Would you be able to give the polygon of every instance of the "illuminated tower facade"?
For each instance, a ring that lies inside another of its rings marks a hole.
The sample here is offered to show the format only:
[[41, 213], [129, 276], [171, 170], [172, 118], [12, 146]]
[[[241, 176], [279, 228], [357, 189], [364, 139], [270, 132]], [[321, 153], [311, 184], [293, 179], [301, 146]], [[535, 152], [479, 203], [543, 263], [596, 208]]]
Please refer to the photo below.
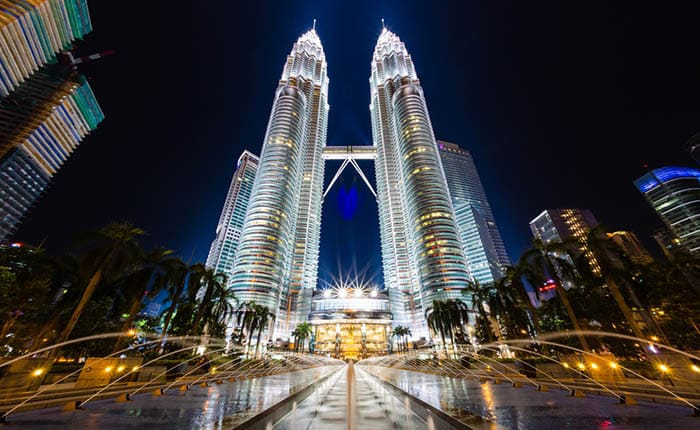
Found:
[[206, 266], [213, 269], [218, 273], [223, 273], [230, 279], [233, 266], [235, 254], [239, 241], [259, 162], [259, 157], [245, 150], [239, 158], [220, 217], [216, 230], [216, 235], [211, 245], [207, 260]]
[[311, 304], [311, 293], [316, 284], [324, 166], [321, 154], [325, 145], [328, 113], [328, 81], [326, 61], [321, 41], [313, 28], [298, 39], [287, 58], [275, 95], [255, 181], [253, 187], [230, 281], [239, 302], [253, 301], [275, 312], [279, 336], [288, 336], [297, 321], [306, 320]]
[[700, 170], [692, 168], [671, 166], [655, 169], [634, 181], [635, 185], [659, 216], [667, 227], [684, 248], [693, 253], [700, 253]]
[[464, 300], [463, 292], [470, 278], [438, 149], [432, 128], [424, 95], [410, 55], [397, 35], [384, 28], [377, 42], [372, 59], [370, 80], [371, 94], [370, 109], [374, 142], [377, 152], [375, 161], [381, 241], [385, 285], [389, 293], [395, 324], [410, 326], [415, 336], [427, 336], [424, 313], [434, 300], [457, 299]]
[[438, 146], [448, 185], [471, 276], [481, 284], [492, 283], [503, 276], [503, 267], [510, 264], [506, 250], [477, 170], [471, 153], [455, 144], [438, 140]]
[[0, 2], [0, 97], [6, 96], [42, 66], [55, 61], [58, 53], [69, 48], [74, 41], [81, 38], [92, 30], [92, 26], [86, 0], [53, 0], [49, 1], [5, 0]]
[[104, 116], [86, 79], [70, 67], [58, 63], [43, 67], [16, 87], [12, 93], [0, 100], [0, 241], [4, 240], [14, 232], [24, 215], [40, 196], [58, 170], [89, 133], [103, 120]]

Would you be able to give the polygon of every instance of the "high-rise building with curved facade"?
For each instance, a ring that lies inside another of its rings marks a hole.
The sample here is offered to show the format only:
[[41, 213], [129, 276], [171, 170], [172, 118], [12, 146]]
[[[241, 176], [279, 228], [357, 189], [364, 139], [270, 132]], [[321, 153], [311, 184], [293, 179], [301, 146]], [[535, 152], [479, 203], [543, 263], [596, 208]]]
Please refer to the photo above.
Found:
[[313, 28], [298, 39], [287, 58], [275, 96], [261, 155], [257, 174], [251, 194], [230, 282], [238, 300], [242, 302], [253, 301], [268, 308], [276, 315], [278, 333], [287, 337], [296, 321], [305, 320], [310, 309], [311, 293], [316, 284], [323, 176], [322, 149], [325, 145], [328, 111], [328, 84], [327, 67], [322, 45]]
[[375, 163], [378, 197], [378, 205], [385, 285], [388, 290], [395, 320], [412, 328], [414, 335], [427, 335], [424, 312], [434, 300], [464, 299], [463, 292], [470, 278], [438, 149], [432, 128], [424, 95], [410, 55], [397, 35], [384, 28], [378, 39], [371, 64], [371, 100], [370, 107], [374, 145], [378, 148]]
[[684, 167], [663, 167], [653, 170], [634, 181], [635, 186], [644, 196], [676, 238], [689, 251], [695, 253], [700, 252], [700, 170]]
[[246, 150], [238, 159], [235, 170], [216, 230], [216, 235], [211, 245], [206, 264], [210, 268], [214, 269], [218, 273], [222, 273], [229, 277], [233, 268], [234, 260], [253, 186], [259, 163], [259, 157]]

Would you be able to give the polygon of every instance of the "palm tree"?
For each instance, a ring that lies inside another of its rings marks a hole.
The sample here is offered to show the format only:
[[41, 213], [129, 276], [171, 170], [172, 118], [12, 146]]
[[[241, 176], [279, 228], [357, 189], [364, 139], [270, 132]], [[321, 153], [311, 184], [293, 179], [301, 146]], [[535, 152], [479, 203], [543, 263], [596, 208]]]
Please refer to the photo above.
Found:
[[[519, 298], [519, 300], [526, 308], [529, 315], [529, 322], [532, 326], [532, 331], [535, 336], [541, 332], [538, 310], [533, 303], [523, 280], [525, 278], [531, 279], [535, 276], [531, 276], [529, 265], [525, 262], [521, 260], [513, 266], [506, 266], [504, 270], [506, 275], [495, 283], [495, 288], [500, 291], [510, 290]], [[537, 294], [537, 288], [534, 293]]]
[[[234, 304], [238, 302], [232, 290], [222, 285], [215, 284], [213, 293], [212, 294], [212, 305], [209, 314], [209, 318], [207, 322], [213, 325], [219, 323], [219, 325], [224, 322], [229, 321], [235, 312], [235, 308]], [[221, 335], [218, 333], [212, 333], [216, 335]]]
[[[500, 329], [501, 325], [505, 330], [505, 335], [510, 338], [514, 338], [526, 333], [535, 331], [530, 329], [531, 323], [527, 315], [526, 304], [522, 303], [519, 292], [514, 289], [512, 284], [502, 278], [490, 285], [490, 293], [488, 299], [489, 309], [493, 318], [498, 322], [498, 337], [501, 338], [502, 334]], [[528, 302], [532, 305], [530, 301], [528, 296]]]
[[225, 274], [221, 273], [216, 273], [213, 269], [205, 268], [202, 273], [200, 279], [200, 285], [203, 285], [204, 289], [204, 293], [201, 300], [198, 304], [194, 319], [192, 330], [192, 334], [196, 335], [199, 334], [200, 323], [203, 321], [206, 323], [210, 318], [211, 311], [213, 307], [213, 303], [212, 298], [214, 293], [217, 289], [226, 288], [227, 284], [227, 279]]
[[393, 337], [396, 337], [400, 347], [400, 350], [403, 351], [405, 350], [402, 340], [402, 339], [405, 334], [405, 330], [406, 330], [403, 326], [399, 325], [393, 329], [392, 334]]
[[447, 351], [446, 338], [450, 338], [453, 344], [453, 348], [456, 352], [456, 342], [455, 333], [456, 329], [460, 329], [469, 322], [469, 310], [463, 301], [452, 299], [443, 301], [435, 300], [426, 310], [426, 319], [430, 328], [436, 333], [440, 335], [446, 355]]
[[298, 350], [300, 346], [301, 352], [305, 351], [304, 350], [305, 340], [313, 334], [313, 329], [310, 323], [304, 322], [297, 325], [293, 333], [296, 340], [295, 341]]
[[[621, 292], [618, 282], [625, 286], [628, 294], [633, 300], [639, 309], [645, 309], [635, 293], [630, 287], [629, 280], [635, 271], [632, 262], [620, 247], [608, 237], [604, 227], [600, 225], [589, 231], [583, 240], [578, 243], [578, 248], [584, 247], [588, 252], [585, 258], [579, 258], [574, 261], [579, 262], [579, 271], [593, 278], [593, 283], [597, 280], [604, 282], [633, 332], [638, 337], [643, 338], [644, 336]], [[572, 257], [576, 258], [576, 250], [571, 250]]]
[[252, 341], [253, 333], [256, 327], [257, 321], [255, 309], [256, 305], [255, 301], [250, 301], [241, 303], [236, 311], [237, 315], [237, 324], [242, 334], [246, 336], [246, 357], [250, 347], [250, 342]]
[[124, 323], [124, 330], [127, 331], [132, 328], [133, 321], [140, 310], [143, 300], [147, 295], [151, 297], [167, 287], [173, 276], [178, 265], [177, 257], [173, 257], [173, 251], [162, 247], [156, 247], [142, 257], [134, 271], [128, 274], [122, 278], [119, 283], [123, 285], [123, 292], [125, 296], [131, 299], [131, 305], [128, 312], [128, 316]]
[[185, 291], [188, 289], [188, 283], [196, 284], [196, 282], [191, 282], [193, 276], [197, 279], [196, 273], [201, 269], [202, 265], [198, 264], [190, 266], [180, 260], [176, 260], [172, 269], [172, 277], [167, 287], [168, 295], [167, 299], [170, 301], [170, 305], [166, 311], [166, 316], [162, 327], [161, 344], [161, 351], [168, 333], [171, 322]]
[[557, 294], [572, 324], [578, 338], [584, 350], [590, 351], [590, 348], [585, 338], [581, 333], [582, 329], [570, 301], [566, 290], [563, 285], [563, 274], [573, 274], [572, 264], [566, 257], [568, 248], [560, 242], [554, 242], [546, 243], [536, 238], [533, 242], [533, 248], [527, 251], [521, 256], [520, 263], [528, 266], [527, 274], [533, 277], [529, 280], [537, 290], [538, 285], [544, 285], [548, 280], [552, 280], [555, 286]]
[[56, 343], [60, 343], [67, 340], [94, 293], [106, 274], [113, 272], [120, 272], [133, 264], [139, 249], [137, 238], [145, 234], [143, 230], [128, 223], [112, 223], [92, 234], [95, 246], [91, 253], [86, 257], [85, 262], [92, 268], [92, 274], [87, 285], [83, 291], [82, 295], [68, 322], [59, 336]]
[[299, 340], [301, 336], [301, 334], [297, 326], [291, 333], [291, 335], [294, 340], [294, 351], [297, 352], [299, 351]]
[[275, 321], [275, 315], [267, 307], [259, 305], [255, 305], [255, 315], [257, 322], [257, 327], [258, 333], [255, 352], [255, 356], [257, 356], [259, 349], [260, 344], [262, 337], [262, 331]]
[[403, 331], [404, 341], [405, 350], [408, 351], [408, 338], [412, 336], [412, 332], [410, 328], [408, 327], [403, 327]]
[[485, 337], [487, 342], [491, 342], [493, 339], [493, 331], [490, 322], [492, 315], [486, 311], [485, 304], [488, 304], [491, 300], [493, 289], [492, 285], [483, 285], [477, 280], [470, 280], [467, 284], [467, 288], [462, 291], [463, 295], [471, 295], [471, 305], [472, 309], [476, 310], [477, 316], [476, 320], [477, 330], [481, 332]]

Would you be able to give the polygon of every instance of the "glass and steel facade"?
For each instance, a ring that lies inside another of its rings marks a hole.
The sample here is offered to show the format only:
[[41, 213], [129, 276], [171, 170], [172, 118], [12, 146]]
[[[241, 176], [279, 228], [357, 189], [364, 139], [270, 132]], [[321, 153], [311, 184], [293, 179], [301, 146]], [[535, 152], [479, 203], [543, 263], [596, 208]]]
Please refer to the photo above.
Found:
[[275, 97], [255, 179], [239, 243], [230, 283], [239, 301], [253, 301], [275, 312], [279, 336], [288, 336], [296, 321], [306, 320], [310, 308], [311, 294], [316, 283], [323, 179], [322, 149], [325, 145], [328, 111], [328, 78], [324, 51], [315, 30], [310, 30], [298, 39], [287, 58]]
[[572, 209], [547, 209], [532, 220], [529, 224], [534, 237], [538, 238], [545, 243], [563, 241], [572, 237], [576, 238], [577, 240], [584, 241], [587, 233], [593, 228], [598, 225], [598, 222], [590, 210]]
[[17, 87], [11, 94], [0, 100], [0, 241], [13, 233], [23, 216], [47, 186], [51, 178], [87, 135], [103, 120], [104, 116], [86, 79], [71, 68], [60, 64], [53, 64], [39, 70]]
[[2, 0], [0, 4], [0, 97], [5, 96], [45, 64], [55, 61], [57, 53], [70, 47], [73, 42], [91, 31], [92, 27], [86, 0]]
[[231, 277], [235, 256], [251, 194], [260, 158], [248, 151], [244, 151], [239, 158], [220, 217], [216, 230], [216, 235], [211, 245], [206, 264], [210, 268], [214, 269], [218, 273], [223, 273], [229, 278]]
[[493, 282], [503, 276], [503, 267], [510, 264], [502, 239], [473, 159], [471, 153], [455, 144], [437, 140], [438, 146], [447, 182], [468, 264], [470, 275], [482, 285]]
[[370, 80], [371, 94], [370, 112], [372, 120], [373, 140], [377, 150], [375, 162], [384, 280], [390, 298], [395, 324], [410, 326], [415, 335], [428, 337], [424, 314], [425, 310], [434, 300], [465, 299], [462, 293], [470, 278], [440, 157], [431, 124], [423, 91], [410, 56], [401, 40], [393, 33], [384, 28], [377, 42], [372, 59]]
[[663, 167], [654, 170], [637, 179], [634, 183], [637, 188], [643, 195], [683, 247], [694, 253], [700, 252], [700, 170], [683, 167]]

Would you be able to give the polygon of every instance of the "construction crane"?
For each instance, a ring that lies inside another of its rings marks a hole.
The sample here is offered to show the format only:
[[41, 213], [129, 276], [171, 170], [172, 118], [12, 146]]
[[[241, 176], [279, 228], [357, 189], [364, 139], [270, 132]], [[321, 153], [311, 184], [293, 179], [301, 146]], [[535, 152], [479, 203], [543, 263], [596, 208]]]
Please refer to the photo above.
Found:
[[96, 60], [108, 56], [116, 54], [116, 50], [106, 50], [86, 56], [76, 58], [71, 51], [67, 51], [61, 54], [60, 55], [60, 61], [65, 64], [71, 67], [75, 67], [80, 64]]

